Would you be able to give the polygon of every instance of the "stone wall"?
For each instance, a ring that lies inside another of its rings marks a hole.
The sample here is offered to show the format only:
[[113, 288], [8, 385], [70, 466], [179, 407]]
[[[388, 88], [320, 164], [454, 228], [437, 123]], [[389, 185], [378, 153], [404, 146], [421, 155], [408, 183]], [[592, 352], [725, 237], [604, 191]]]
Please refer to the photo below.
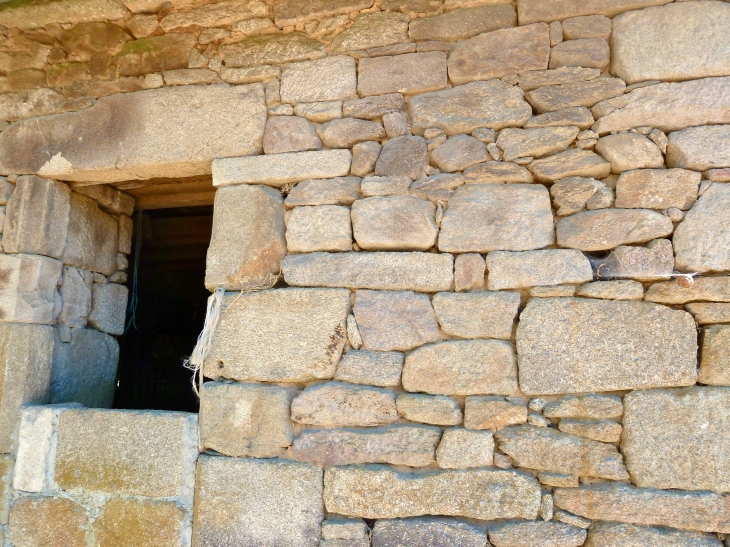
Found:
[[[2, 459], [9, 509], [7, 546], [120, 546], [439, 546], [552, 547], [649, 545], [721, 547], [730, 529], [730, 219], [730, 3], [714, 1], [414, 0], [159, 2], [152, 0], [88, 1], [0, 4], [0, 68], [6, 93], [0, 96], [0, 173], [8, 199], [2, 240], [9, 282], [0, 301], [8, 342], [0, 355], [8, 377], [24, 374], [17, 388], [4, 384], [0, 415], [10, 455]], [[121, 333], [124, 252], [129, 252], [131, 203], [122, 190], [168, 178], [211, 175], [217, 191], [205, 286], [228, 290], [207, 361], [199, 415], [83, 409], [67, 403], [104, 406], [81, 398], [74, 370], [87, 350], [74, 350], [67, 340], [115, 359], [112, 335]], [[28, 406], [13, 441], [20, 405], [49, 401], [42, 374], [50, 374], [67, 370], [63, 406]]]

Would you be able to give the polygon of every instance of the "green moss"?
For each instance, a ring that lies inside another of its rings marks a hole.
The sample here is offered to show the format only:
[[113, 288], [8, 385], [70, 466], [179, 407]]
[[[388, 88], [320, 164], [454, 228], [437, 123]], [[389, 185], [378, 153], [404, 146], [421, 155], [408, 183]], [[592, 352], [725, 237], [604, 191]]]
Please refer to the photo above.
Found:
[[69, 0], [11, 0], [7, 2], [0, 3], [0, 12], [12, 10], [25, 7], [42, 6]]

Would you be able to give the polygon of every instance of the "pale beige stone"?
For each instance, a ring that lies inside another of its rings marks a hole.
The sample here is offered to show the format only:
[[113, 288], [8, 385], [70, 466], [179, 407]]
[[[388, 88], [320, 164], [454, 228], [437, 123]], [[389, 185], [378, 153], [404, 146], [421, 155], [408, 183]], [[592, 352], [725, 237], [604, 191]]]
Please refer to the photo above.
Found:
[[402, 112], [391, 112], [383, 115], [383, 120], [382, 120], [386, 135], [389, 138], [393, 138], [407, 135], [409, 134], [407, 117]]
[[549, 128], [529, 129], [508, 128], [501, 131], [496, 143], [503, 151], [503, 161], [508, 162], [523, 157], [531, 157], [538, 158], [565, 151], [578, 135], [579, 129], [575, 127], [547, 127]]
[[13, 506], [9, 516], [8, 539], [15, 545], [22, 547], [86, 547], [86, 529], [89, 524], [89, 517], [87, 511], [80, 505], [66, 498], [39, 497], [19, 499]]
[[[579, 485], [579, 477], [573, 475], [540, 471], [538, 474], [538, 478], [542, 485], [567, 488], [577, 488]], [[577, 523], [585, 524], [578, 527], [586, 528], [591, 525], [591, 521], [565, 512], [557, 510], [554, 513], [555, 520], [577, 526]]]
[[612, 17], [628, 10], [637, 10], [645, 7], [665, 4], [670, 0], [588, 0], [577, 4], [569, 0], [554, 0], [550, 1], [540, 0], [523, 0], [518, 4], [519, 24], [523, 25], [539, 21], [546, 21], [561, 20], [572, 17], [597, 14]]
[[589, 38], [585, 39], [576, 39], [562, 42], [551, 49], [549, 68], [553, 69], [563, 67], [576, 67], [597, 68], [603, 70], [607, 67], [610, 61], [610, 50], [608, 42], [603, 38]]
[[478, 467], [492, 466], [493, 462], [494, 441], [491, 432], [473, 431], [460, 428], [449, 428], [444, 431], [436, 452], [436, 459], [438, 466], [444, 469], [464, 469]]
[[313, 127], [305, 118], [294, 116], [272, 116], [267, 121], [263, 141], [264, 153], [269, 154], [318, 150], [322, 149], [322, 144]]
[[192, 68], [188, 69], [176, 69], [163, 72], [164, 81], [167, 86], [195, 85], [210, 84], [217, 81], [220, 82], [218, 75], [215, 71], [205, 68]]
[[529, 293], [531, 297], [543, 298], [558, 297], [567, 297], [574, 296], [577, 288], [573, 285], [553, 285], [551, 286], [537, 286], [530, 288]]
[[462, 171], [478, 163], [484, 162], [488, 159], [485, 145], [473, 137], [466, 135], [458, 135], [449, 138], [442, 144], [433, 149], [430, 156], [431, 160], [440, 171], [445, 172], [451, 172]]
[[477, 292], [464, 294], [441, 292], [433, 296], [432, 303], [438, 320], [442, 330], [445, 334], [462, 338], [496, 338], [507, 339], [511, 338], [512, 330], [520, 303], [519, 292]]
[[322, 522], [321, 530], [323, 540], [360, 539], [369, 539], [370, 530], [366, 523], [361, 519], [335, 517], [331, 517]]
[[724, 303], [690, 303], [685, 305], [685, 309], [693, 315], [698, 325], [721, 323], [730, 323], [730, 304]]
[[617, 97], [621, 100], [626, 86], [622, 79], [603, 77], [589, 80], [542, 87], [527, 92], [525, 97], [539, 113], [545, 113], [573, 107], [591, 107], [604, 101]]
[[450, 80], [457, 85], [479, 80], [487, 80], [525, 71], [546, 69], [550, 52], [549, 28], [547, 24], [540, 23], [533, 25], [523, 26], [512, 29], [495, 30], [457, 43], [453, 50], [448, 63]]
[[402, 383], [405, 390], [412, 392], [424, 392], [436, 395], [513, 395], [517, 390], [517, 372], [514, 351], [509, 342], [498, 340], [451, 340], [420, 347], [407, 355], [402, 374]]
[[288, 252], [297, 253], [304, 253], [322, 251], [352, 251], [352, 229], [350, 221], [350, 211], [347, 207], [336, 205], [318, 205], [320, 206], [298, 207], [294, 208], [288, 220], [286, 234]]
[[237, 22], [258, 17], [266, 17], [268, 13], [268, 8], [264, 2], [259, 0], [248, 0], [244, 2], [236, 2], [230, 0], [212, 4], [208, 4], [192, 10], [174, 13], [164, 16], [160, 22], [160, 27], [166, 32], [175, 29], [191, 27], [220, 27], [230, 25]]
[[584, 283], [593, 279], [593, 272], [589, 261], [580, 251], [564, 249], [548, 249], [542, 250], [519, 252], [495, 251], [489, 253], [486, 259], [488, 274], [488, 289], [493, 290], [523, 288], [537, 286], [558, 285], [566, 283]]
[[218, 323], [212, 345], [204, 364], [205, 375], [213, 379], [228, 378], [242, 381], [299, 382], [332, 378], [346, 340], [346, 320], [350, 310], [350, 292], [343, 289], [306, 289], [288, 288], [255, 292], [239, 295], [234, 293], [226, 296], [223, 305], [227, 311]]
[[413, 182], [409, 186], [408, 192], [417, 197], [429, 200], [437, 205], [440, 202], [444, 203], [452, 197], [455, 189], [465, 183], [462, 174], [440, 173]]
[[568, 40], [584, 39], [589, 38], [602, 38], [608, 40], [612, 30], [612, 24], [611, 19], [602, 15], [589, 15], [569, 18], [562, 22], [562, 30], [564, 38]]
[[730, 276], [717, 276], [715, 277], [696, 277], [690, 287], [682, 287], [674, 280], [654, 284], [649, 287], [645, 296], [645, 300], [666, 304], [684, 304], [688, 302], [699, 301], [730, 302]]
[[479, 254], [473, 253], [458, 254], [455, 260], [454, 267], [454, 287], [457, 292], [476, 290], [481, 290], [484, 286], [486, 265], [484, 259]]
[[622, 133], [606, 136], [598, 140], [594, 150], [611, 163], [612, 173], [619, 174], [634, 169], [662, 168], [664, 164], [664, 158], [658, 146], [642, 135], [634, 133]]
[[220, 74], [221, 79], [227, 83], [239, 85], [260, 82], [267, 82], [275, 78], [280, 78], [281, 74], [281, 69], [277, 66], [271, 66], [266, 65], [262, 66], [242, 68], [237, 68], [221, 67]]
[[403, 176], [368, 176], [363, 179], [361, 186], [361, 193], [363, 197], [390, 196], [403, 196], [409, 193], [409, 189], [411, 185], [411, 178]]
[[433, 203], [409, 195], [396, 196], [371, 197], [355, 201], [352, 206], [352, 223], [353, 235], [359, 247], [365, 250], [380, 251], [423, 251], [434, 247], [438, 233], [435, 217], [436, 208]]
[[672, 243], [665, 239], [656, 239], [649, 242], [646, 247], [621, 245], [615, 248], [608, 257], [596, 264], [596, 275], [597, 279], [606, 278], [631, 278], [641, 281], [653, 281], [667, 279], [674, 270], [674, 257]]
[[523, 72], [519, 76], [519, 80], [518, 85], [525, 91], [530, 91], [545, 86], [549, 86], [593, 80], [600, 76], [600, 70], [593, 68], [571, 67], [561, 67], [557, 69], [532, 71]]
[[300, 32], [294, 32], [287, 34], [264, 34], [250, 36], [241, 41], [223, 46], [219, 49], [219, 53], [226, 67], [244, 67], [319, 59], [325, 56], [325, 48], [323, 44]]
[[294, 103], [324, 101], [331, 101], [350, 98], [356, 95], [356, 75], [355, 60], [348, 56], [329, 56], [321, 59], [290, 64], [282, 70], [281, 81], [281, 101], [289, 103]]
[[559, 180], [552, 185], [550, 189], [550, 193], [557, 209], [556, 216], [567, 216], [578, 212], [586, 208], [591, 200], [600, 192], [605, 189], [605, 185], [601, 182], [592, 178], [578, 177], [568, 177]]
[[434, 342], [442, 338], [431, 303], [427, 295], [404, 291], [391, 292], [366, 290], [358, 290], [353, 310], [363, 341], [365, 349], [384, 351], [398, 350], [405, 351], [429, 343]]
[[607, 443], [615, 443], [619, 442], [621, 438], [622, 428], [621, 424], [613, 421], [588, 421], [568, 419], [562, 419], [558, 426], [559, 430], [563, 432], [576, 435], [590, 439]]
[[487, 540], [487, 532], [483, 525], [452, 518], [426, 517], [418, 517], [405, 519], [378, 520], [373, 527], [372, 537], [373, 545], [380, 547], [394, 547], [411, 544], [423, 546], [450, 545], [457, 545], [461, 547], [484, 547]]
[[632, 243], [640, 243], [667, 236], [671, 234], [673, 230], [671, 219], [657, 212], [644, 209], [604, 209], [600, 210], [581, 212], [559, 220], [556, 227], [557, 241], [560, 246], [578, 249], [584, 251], [594, 251], [612, 249], [621, 245]]
[[526, 423], [528, 414], [526, 405], [510, 401], [500, 397], [482, 396], [470, 396], [465, 399], [464, 426], [468, 429], [482, 430], [487, 429], [497, 430], [507, 426]]
[[535, 522], [521, 522], [501, 524], [489, 529], [489, 541], [496, 547], [578, 547], [583, 545], [587, 534], [585, 530], [562, 523], [534, 521]]
[[395, 396], [391, 391], [367, 386], [357, 386], [336, 382], [329, 382], [308, 387], [294, 398], [291, 405], [292, 420], [298, 423], [321, 426], [362, 427], [369, 427], [389, 424], [395, 422], [398, 418], [395, 402]]
[[616, 480], [625, 480], [629, 478], [621, 456], [615, 446], [557, 431], [551, 428], [520, 425], [501, 429], [494, 433], [499, 449], [510, 456], [517, 466], [540, 470], [584, 476], [604, 478]]
[[129, 289], [126, 286], [114, 283], [104, 284], [94, 283], [92, 286], [92, 294], [91, 307], [88, 319], [88, 325], [96, 329], [110, 334], [119, 335], [123, 334], [125, 329], [126, 312]]
[[[0, 254], [0, 272], [3, 282], [0, 288], [0, 321], [7, 322], [53, 324], [58, 316], [57, 301], [59, 297], [57, 291], [61, 283], [63, 266], [59, 260], [37, 255], [23, 254]], [[71, 288], [67, 285], [66, 296], [71, 297]]]
[[300, 182], [290, 190], [284, 202], [286, 207], [325, 205], [350, 205], [361, 196], [359, 192], [361, 181], [358, 177], [339, 177], [332, 179], [312, 179]]
[[352, 151], [352, 160], [350, 172], [352, 175], [360, 177], [365, 176], [373, 172], [378, 158], [382, 149], [380, 143], [372, 141], [358, 143], [354, 145]]
[[591, 113], [587, 108], [578, 106], [579, 107], [570, 107], [538, 115], [531, 118], [524, 124], [523, 128], [534, 128], [573, 125], [584, 130], [589, 128], [594, 124], [594, 119]]
[[642, 284], [640, 282], [631, 280], [617, 280], [615, 281], [596, 281], [582, 286], [577, 292], [577, 296], [602, 299], [615, 300], [639, 300], [643, 299], [644, 291]]
[[625, 208], [643, 208], [663, 210], [672, 207], [684, 210], [690, 209], [696, 202], [701, 177], [700, 173], [683, 169], [638, 169], [622, 173], [616, 185], [616, 199], [615, 206]]
[[396, 93], [416, 94], [442, 89], [447, 86], [446, 53], [436, 51], [424, 53], [411, 53], [403, 55], [360, 59], [358, 66], [358, 91], [362, 96]]
[[307, 103], [298, 103], [294, 105], [294, 111], [295, 115], [303, 117], [312, 122], [319, 123], [324, 123], [334, 119], [342, 117], [342, 107], [343, 101], [336, 100], [334, 101], [323, 101]]
[[73, 189], [74, 191], [85, 195], [97, 201], [100, 209], [106, 213], [114, 215], [122, 215], [128, 217], [132, 216], [134, 212], [135, 198], [108, 185], [79, 186]]
[[[520, 387], [527, 394], [548, 394], [689, 385], [696, 381], [696, 338], [694, 322], [687, 313], [643, 302], [563, 298], [541, 298], [531, 300], [522, 314], [517, 330], [517, 350], [519, 357]], [[610, 347], [613, 339], [620, 340], [623, 350], [620, 355], [605, 353], [600, 347]], [[573, 323], [585, 326], [577, 332], [572, 328]], [[596, 340], [601, 340], [601, 346], [596, 346]], [[561, 348], [555, 352], [548, 348]]]
[[479, 252], [483, 253], [495, 250], [529, 250], [551, 245], [554, 241], [552, 214], [548, 190], [540, 185], [511, 184], [507, 185], [472, 185], [468, 184], [457, 188], [442, 221], [439, 239], [439, 250], [443, 252]]
[[220, 189], [216, 192], [212, 233], [206, 261], [206, 287], [211, 291], [220, 286], [232, 291], [262, 284], [267, 278], [278, 273], [281, 259], [286, 255], [286, 248], [283, 199], [278, 191], [264, 186], [243, 184]]
[[346, 117], [351, 117], [374, 120], [380, 118], [386, 114], [403, 110], [404, 106], [404, 99], [402, 95], [398, 93], [389, 94], [346, 100], [343, 103], [343, 115]]
[[672, 167], [679, 167], [701, 171], [730, 167], [730, 126], [722, 125], [710, 126], [693, 127], [672, 133], [668, 136], [667, 155], [667, 166]]
[[10, 28], [33, 29], [51, 24], [66, 23], [81, 23], [109, 19], [113, 20], [124, 18], [127, 13], [123, 6], [119, 3], [108, 0], [84, 0], [70, 5], [61, 2], [20, 4], [9, 4], [0, 11], [0, 24]]
[[338, 365], [334, 380], [358, 384], [363, 384], [381, 387], [395, 387], [399, 386], [404, 359], [404, 355], [399, 352], [379, 352], [363, 350], [349, 350], [342, 358]]
[[459, 425], [462, 421], [462, 412], [458, 402], [451, 397], [445, 396], [432, 396], [428, 395], [403, 393], [398, 396], [396, 402], [398, 413], [405, 419], [416, 422], [446, 426]]
[[151, 545], [162, 547], [177, 547], [181, 541], [181, 537], [189, 537], [186, 520], [190, 517], [183, 508], [173, 501], [141, 500], [133, 500], [114, 499], [106, 502], [102, 514], [92, 523], [96, 542], [99, 547], [115, 547], [122, 544], [131, 547], [144, 547]]
[[383, 126], [378, 122], [363, 120], [352, 118], [339, 118], [327, 122], [317, 127], [317, 133], [326, 147], [331, 148], [352, 148], [355, 144], [366, 141], [377, 141], [385, 138], [385, 132]]
[[415, 19], [409, 25], [409, 36], [411, 40], [416, 41], [434, 40], [448, 42], [466, 39], [484, 33], [515, 26], [517, 22], [516, 10], [512, 5], [502, 4], [472, 7], [431, 16]]
[[491, 161], [472, 166], [463, 173], [465, 183], [480, 184], [503, 183], [532, 183], [533, 179], [532, 175], [526, 168], [510, 162]]
[[286, 282], [293, 286], [338, 287], [390, 290], [413, 290], [423, 292], [435, 292], [452, 289], [454, 278], [453, 269], [454, 259], [452, 255], [443, 254], [409, 252], [405, 253], [372, 253], [318, 253], [285, 257], [282, 262], [282, 269]]
[[572, 149], [543, 159], [533, 161], [528, 167], [537, 180], [543, 182], [552, 182], [564, 178], [576, 176], [585, 177], [603, 178], [610, 173], [611, 165], [596, 154], [587, 150]]
[[422, 137], [414, 136], [403, 136], [391, 139], [384, 145], [376, 163], [374, 172], [377, 176], [400, 177], [407, 177], [414, 180], [422, 177], [426, 170], [428, 163], [428, 154], [426, 141]]
[[664, 528], [650, 527], [643, 527], [629, 524], [597, 522], [588, 529], [588, 539], [585, 545], [592, 547], [640, 547], [652, 545], [661, 545], [665, 547], [722, 547], [722, 543], [716, 536], [699, 532], [681, 531]]
[[378, 12], [360, 15], [351, 26], [337, 35], [331, 45], [331, 51], [337, 53], [387, 46], [409, 41], [407, 34], [409, 17], [405, 14], [389, 12]]
[[118, 232], [118, 224], [116, 219], [100, 210], [96, 201], [88, 197], [75, 193], [71, 193], [69, 217], [66, 234], [66, 243], [62, 254], [60, 258], [64, 264], [107, 275], [111, 275], [116, 269], [116, 257], [119, 245]]
[[490, 80], [486, 82], [477, 82], [437, 92], [420, 95], [412, 98], [409, 104], [409, 110], [413, 132], [420, 135], [428, 128], [441, 128], [448, 136], [464, 133], [471, 133], [475, 128], [488, 127], [495, 130], [510, 126], [519, 126], [526, 122], [532, 115], [531, 107], [525, 101], [521, 90], [499, 80]]

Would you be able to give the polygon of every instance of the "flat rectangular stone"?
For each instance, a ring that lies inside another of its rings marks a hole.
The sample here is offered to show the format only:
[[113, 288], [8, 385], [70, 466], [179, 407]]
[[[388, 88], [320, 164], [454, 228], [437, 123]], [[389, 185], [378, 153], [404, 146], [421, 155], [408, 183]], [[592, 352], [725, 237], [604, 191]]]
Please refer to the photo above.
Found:
[[[260, 153], [266, 116], [263, 88], [260, 83], [247, 86], [230, 86], [226, 85], [170, 87], [111, 95], [98, 99], [92, 107], [83, 110], [18, 122], [0, 134], [0, 173], [33, 173], [58, 179], [99, 183], [156, 178], [180, 178], [210, 174], [213, 158], [242, 156]], [[99, 120], [110, 120], [100, 125]], [[75, 139], [67, 138], [71, 132]]]
[[696, 200], [701, 177], [700, 173], [684, 169], [636, 169], [622, 173], [616, 185], [616, 195], [615, 206], [621, 208], [645, 208], [662, 210], [674, 207], [684, 210], [690, 209]]
[[414, 41], [433, 41], [453, 42], [473, 37], [479, 34], [516, 26], [517, 20], [516, 12], [513, 6], [504, 4], [469, 7], [460, 10], [413, 19], [409, 26], [409, 38]]
[[135, 198], [129, 194], [120, 191], [109, 185], [105, 185], [95, 184], [97, 185], [75, 186], [74, 191], [87, 196], [97, 201], [100, 209], [108, 214], [117, 215], [124, 215], [128, 217], [132, 216], [134, 212]]
[[723, 125], [707, 126], [693, 127], [672, 133], [668, 136], [667, 153], [667, 167], [678, 167], [700, 171], [721, 170], [730, 167], [730, 127]]
[[698, 303], [685, 304], [685, 309], [693, 315], [698, 325], [721, 323], [730, 323], [730, 304], [726, 303]]
[[358, 67], [358, 91], [362, 96], [395, 93], [416, 94], [443, 89], [447, 84], [446, 54], [442, 52], [430, 52], [426, 53], [413, 53], [395, 56], [388, 56], [360, 59]]
[[483, 292], [461, 293], [442, 292], [433, 296], [432, 303], [438, 320], [442, 330], [445, 334], [462, 338], [491, 338], [510, 339], [520, 303], [520, 296], [518, 292], [508, 292]]
[[212, 4], [206, 4], [191, 10], [173, 13], [164, 16], [160, 22], [160, 27], [167, 33], [174, 29], [186, 29], [190, 27], [218, 27], [229, 26], [238, 22], [268, 15], [268, 6], [260, 0], [248, 0], [243, 2], [225, 1]]
[[334, 379], [339, 381], [383, 387], [394, 387], [399, 386], [404, 359], [403, 353], [390, 351], [384, 352], [361, 350], [349, 350], [342, 358], [338, 366]]
[[235, 68], [277, 64], [317, 59], [325, 57], [325, 45], [302, 32], [293, 32], [285, 34], [256, 34], [234, 43], [223, 45], [219, 50], [219, 54], [226, 66]]
[[346, 340], [346, 319], [350, 311], [350, 292], [344, 289], [299, 289], [291, 288], [254, 292], [242, 295], [230, 294], [224, 299], [223, 308], [228, 310], [222, 317], [216, 329], [211, 348], [204, 363], [205, 376], [213, 379], [228, 378], [240, 381], [307, 382], [311, 380], [332, 378]]
[[566, 283], [585, 283], [593, 280], [593, 271], [589, 261], [582, 252], [576, 250], [562, 249], [547, 249], [521, 252], [495, 251], [488, 253], [486, 260], [488, 272], [488, 289], [493, 290], [524, 288], [538, 286], [558, 285]]
[[569, 108], [582, 107], [591, 107], [602, 101], [622, 96], [626, 87], [625, 83], [617, 78], [600, 77], [586, 81], [567, 82], [563, 84], [540, 87], [526, 93], [526, 99], [534, 106], [538, 113], [546, 113]]
[[191, 511], [184, 508], [174, 501], [127, 499], [111, 499], [104, 505], [102, 514], [93, 522], [94, 537], [98, 547], [116, 547], [122, 543], [132, 544], [136, 542], [146, 545], [173, 547], [187, 542], [191, 532], [190, 525]]
[[715, 535], [699, 532], [681, 531], [655, 527], [646, 527], [620, 523], [612, 523], [596, 522], [588, 529], [588, 544], [594, 547], [617, 547], [634, 545], [639, 546], [661, 545], [663, 547], [722, 547], [722, 543]]
[[[377, 521], [373, 527], [372, 536], [372, 544], [376, 547], [395, 547], [409, 545], [417, 545], [421, 547], [483, 547], [487, 544], [487, 531], [483, 525], [452, 518], [420, 517], [419, 518], [384, 520]], [[357, 547], [353, 545], [349, 547]]]
[[521, 0], [518, 6], [519, 25], [524, 25], [538, 21], [549, 22], [578, 16], [598, 14], [610, 17], [629, 10], [637, 10], [645, 7], [665, 4], [672, 0], [585, 0], [579, 3], [569, 0]]
[[[390, 11], [365, 13], [356, 18], [350, 26], [335, 36], [330, 46], [330, 53], [362, 52], [366, 49], [369, 56], [392, 55], [399, 53], [415, 52], [416, 46], [408, 42], [407, 32], [409, 17], [404, 14], [389, 10]], [[355, 53], [356, 57], [362, 55]]]
[[339, 177], [332, 179], [322, 179], [306, 180], [299, 183], [289, 192], [284, 202], [287, 207], [314, 205], [351, 205], [355, 200], [360, 199], [361, 178], [355, 177]]
[[55, 23], [79, 23], [102, 20], [107, 18], [112, 20], [122, 18], [126, 15], [126, 11], [120, 3], [109, 0], [82, 0], [68, 5], [63, 2], [50, 2], [38, 4], [34, 3], [7, 3], [0, 12], [0, 24], [10, 28], [16, 27], [22, 29], [33, 29]]
[[520, 522], [502, 523], [489, 528], [489, 541], [496, 547], [536, 547], [540, 546], [563, 547], [578, 547], [584, 544], [587, 534], [586, 530], [563, 523], [547, 520], [543, 521], [539, 520], [528, 522]]
[[366, 9], [372, 6], [373, 0], [275, 0], [273, 3], [274, 14], [276, 25], [283, 28], [283, 27], [305, 22], [312, 19], [320, 19], [324, 17]]
[[534, 478], [512, 471], [482, 469], [474, 470], [451, 470], [418, 474], [401, 473], [383, 466], [357, 467], [329, 467], [325, 472], [324, 500], [327, 511], [339, 514], [376, 519], [431, 515], [461, 516], [486, 520], [517, 518], [536, 519], [540, 501], [540, 486]]
[[383, 95], [373, 96], [356, 99], [351, 99], [343, 101], [342, 114], [345, 117], [350, 117], [373, 120], [380, 118], [388, 113], [402, 111], [404, 108], [404, 97], [399, 93], [392, 93]]
[[0, 254], [0, 278], [2, 282], [0, 286], [0, 322], [10, 322], [48, 324], [53, 324], [59, 311], [57, 307], [59, 297], [57, 291], [61, 279], [62, 267], [61, 261], [43, 256], [27, 254]]
[[416, 252], [402, 253], [373, 252], [369, 253], [355, 252], [351, 253], [312, 253], [304, 255], [289, 255], [282, 260], [282, 269], [286, 282], [293, 286], [332, 287], [346, 287], [352, 289], [398, 290], [412, 290], [422, 292], [434, 292], [451, 290], [453, 285], [453, 256], [448, 254], [420, 253]]
[[[521, 315], [516, 337], [520, 382], [520, 388], [528, 395], [592, 392], [693, 385], [697, 377], [697, 339], [695, 322], [688, 313], [644, 302], [564, 298], [537, 298], [530, 301]], [[620, 346], [621, 352], [603, 350]], [[583, 325], [579, 330], [574, 325]]]
[[718, 276], [714, 277], [696, 277], [689, 288], [682, 287], [674, 280], [654, 284], [649, 287], [645, 296], [645, 300], [669, 305], [678, 304], [684, 304], [695, 301], [724, 302], [730, 302], [730, 276]]
[[290, 64], [282, 71], [280, 95], [283, 102], [294, 103], [324, 101], [330, 101], [353, 98], [357, 96], [356, 88], [357, 80], [355, 61], [351, 56], [332, 56], [316, 60]]
[[527, 71], [520, 74], [518, 85], [525, 91], [530, 91], [545, 86], [551, 86], [576, 82], [593, 80], [600, 76], [600, 70], [594, 68], [572, 67], [560, 67], [562, 68], [547, 70]]
[[393, 391], [367, 386], [359, 386], [337, 382], [327, 382], [308, 386], [293, 399], [291, 406], [291, 417], [293, 421], [302, 424], [326, 427], [371, 427], [391, 424], [399, 419]]
[[422, 394], [401, 393], [397, 398], [396, 403], [398, 412], [403, 418], [412, 422], [416, 422], [444, 426], [453, 426], [461, 424], [463, 416], [459, 403], [455, 398], [441, 395], [434, 396]]
[[279, 188], [288, 183], [301, 181], [309, 179], [325, 179], [349, 175], [352, 153], [345, 149], [329, 150], [285, 153], [267, 155], [236, 157], [223, 157], [213, 161], [213, 185], [219, 187], [240, 184], [261, 184]]
[[116, 219], [100, 210], [96, 201], [86, 196], [73, 192], [71, 196], [69, 217], [65, 247], [60, 259], [67, 265], [110, 276], [116, 271], [116, 258], [119, 244], [118, 231], [118, 223]]

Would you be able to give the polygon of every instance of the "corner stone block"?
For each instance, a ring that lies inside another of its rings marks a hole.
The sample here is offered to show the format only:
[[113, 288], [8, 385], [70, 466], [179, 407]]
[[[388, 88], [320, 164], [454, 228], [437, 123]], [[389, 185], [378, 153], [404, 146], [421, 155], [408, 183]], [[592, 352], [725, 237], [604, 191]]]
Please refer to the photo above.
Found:
[[265, 284], [269, 278], [279, 272], [281, 259], [286, 255], [287, 249], [285, 237], [286, 228], [284, 221], [285, 210], [282, 196], [278, 191], [264, 186], [237, 185], [233, 187], [222, 188], [216, 192], [211, 242], [207, 253], [205, 286], [211, 291], [221, 286], [228, 290], [239, 290]]
[[92, 304], [88, 320], [88, 325], [100, 331], [115, 335], [120, 335], [124, 333], [127, 302], [129, 290], [126, 286], [114, 283], [100, 284], [94, 283], [92, 287]]
[[80, 505], [69, 499], [41, 497], [43, 498], [24, 498], [17, 501], [11, 509], [9, 521], [9, 532], [8, 536], [13, 545], [20, 547], [87, 547], [86, 530], [89, 524], [89, 516], [86, 510]]
[[58, 314], [57, 304], [59, 300], [57, 290], [61, 276], [62, 264], [59, 260], [37, 255], [19, 254], [1, 254], [0, 262], [0, 322], [11, 322], [49, 324], [53, 324]]
[[86, 196], [76, 193], [71, 193], [70, 210], [66, 241], [61, 260], [67, 265], [94, 272], [99, 272], [108, 276], [116, 272], [116, 255], [118, 251], [118, 223], [115, 218], [101, 211], [96, 201]]
[[0, 407], [0, 453], [10, 453], [22, 406], [30, 403], [43, 404], [48, 402], [53, 348], [53, 328], [48, 325], [0, 324], [0, 384], [1, 388]]
[[205, 376], [213, 379], [228, 378], [240, 381], [301, 382], [332, 378], [346, 341], [346, 319], [350, 312], [350, 292], [345, 289], [307, 289], [289, 288], [226, 296], [223, 305], [224, 312], [217, 327], [210, 352], [204, 364]]
[[186, 510], [173, 502], [167, 501], [124, 499], [112, 499], [106, 503], [100, 516], [93, 524], [94, 533], [97, 547], [171, 547], [185, 547], [189, 545], [191, 532], [186, 516]]
[[198, 415], [173, 412], [147, 411], [91, 410], [69, 410], [62, 413], [59, 419], [55, 472], [55, 480], [62, 490], [80, 488], [86, 491], [132, 496], [163, 497], [176, 497], [180, 503], [190, 506], [192, 502], [196, 460], [198, 456]]
[[283, 461], [217, 457], [203, 455], [199, 458], [197, 479], [193, 545], [197, 547], [233, 547], [241, 545], [263, 545], [297, 547], [318, 547], [320, 539], [320, 525], [324, 517], [322, 494], [322, 468], [307, 464]]

